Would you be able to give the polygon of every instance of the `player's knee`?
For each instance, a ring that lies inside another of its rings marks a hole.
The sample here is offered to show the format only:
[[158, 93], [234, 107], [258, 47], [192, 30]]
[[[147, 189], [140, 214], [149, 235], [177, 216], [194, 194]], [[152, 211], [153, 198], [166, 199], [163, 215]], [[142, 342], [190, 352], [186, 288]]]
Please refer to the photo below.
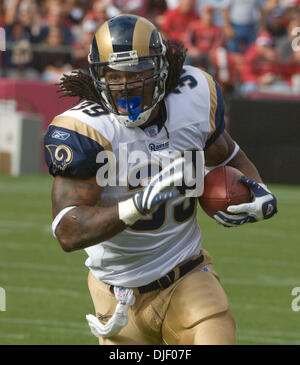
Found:
[[227, 296], [216, 277], [208, 272], [199, 271], [191, 274], [177, 286], [170, 302], [166, 316], [163, 323], [162, 332], [164, 340], [169, 344], [185, 345], [202, 344], [231, 344], [235, 343], [235, 322]]
[[196, 322], [191, 326], [174, 330], [172, 327], [165, 323], [163, 334], [164, 340], [168, 345], [236, 345], [236, 327], [234, 318], [230, 306], [227, 310], [202, 319], [200, 322]]
[[194, 329], [194, 345], [236, 345], [236, 327], [234, 318], [230, 309], [228, 311], [220, 313], [209, 318], [199, 323]]

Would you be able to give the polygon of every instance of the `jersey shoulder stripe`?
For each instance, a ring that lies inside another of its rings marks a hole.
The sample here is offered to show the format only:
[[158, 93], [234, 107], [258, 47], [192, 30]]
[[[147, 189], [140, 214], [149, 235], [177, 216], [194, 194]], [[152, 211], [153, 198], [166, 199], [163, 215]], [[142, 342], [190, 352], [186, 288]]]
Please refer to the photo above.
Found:
[[202, 70], [201, 71], [202, 73], [205, 77], [209, 88], [210, 94], [210, 111], [209, 115], [211, 131], [210, 134], [211, 135], [215, 132], [216, 128], [215, 120], [215, 116], [217, 108], [217, 95], [216, 86], [214, 81], [211, 75]]
[[106, 138], [98, 131], [89, 125], [82, 121], [71, 116], [65, 115], [60, 115], [55, 117], [51, 123], [50, 126], [60, 127], [77, 133], [80, 135], [85, 136], [93, 140], [103, 147], [104, 150], [112, 151], [112, 146], [110, 141]]
[[210, 132], [207, 139], [206, 143], [205, 148], [206, 149], [214, 142], [225, 129], [224, 108], [224, 103], [221, 89], [218, 83], [214, 80], [212, 76], [205, 72], [206, 71], [201, 70], [207, 81], [209, 87], [210, 93], [210, 111], [209, 115], [210, 123]]

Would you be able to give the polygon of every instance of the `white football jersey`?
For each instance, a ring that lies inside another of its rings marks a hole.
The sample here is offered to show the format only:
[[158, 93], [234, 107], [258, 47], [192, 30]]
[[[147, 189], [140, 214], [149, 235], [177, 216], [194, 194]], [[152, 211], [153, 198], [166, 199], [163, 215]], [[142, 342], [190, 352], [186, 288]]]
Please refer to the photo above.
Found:
[[[142, 171], [150, 176], [150, 165], [158, 161], [160, 154], [172, 151], [204, 150], [208, 143], [212, 143], [224, 129], [223, 104], [219, 88], [210, 75], [194, 67], [184, 66], [178, 87], [164, 99], [167, 119], [161, 129], [155, 125], [145, 128], [127, 128], [119, 123], [113, 114], [109, 114], [92, 102], [84, 102], [56, 117], [50, 125], [45, 139], [46, 157], [50, 173], [82, 177], [96, 176], [100, 183], [104, 179], [106, 170], [103, 158], [108, 151], [112, 153], [117, 173], [114, 186], [103, 186], [101, 194], [101, 205], [111, 206], [129, 198], [143, 186], [133, 184], [136, 177], [140, 177]], [[85, 249], [88, 255], [86, 265], [98, 279], [110, 284], [128, 287], [137, 287], [145, 285], [163, 276], [182, 261], [200, 252], [201, 248], [201, 231], [196, 219], [197, 211], [197, 198], [180, 197], [162, 204], [156, 211], [110, 239]], [[196, 167], [204, 170], [204, 163]]]

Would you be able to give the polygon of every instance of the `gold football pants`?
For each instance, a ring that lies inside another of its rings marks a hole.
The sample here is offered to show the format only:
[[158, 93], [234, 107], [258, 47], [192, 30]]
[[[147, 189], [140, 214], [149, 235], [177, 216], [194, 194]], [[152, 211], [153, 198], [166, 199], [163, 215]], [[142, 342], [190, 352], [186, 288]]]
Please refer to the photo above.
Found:
[[[235, 344], [235, 322], [229, 302], [211, 262], [211, 258], [207, 251], [201, 250], [205, 260], [197, 267], [176, 281], [168, 289], [156, 290], [143, 294], [134, 289], [136, 300], [134, 305], [129, 308], [129, 324], [121, 330], [118, 335], [108, 338], [99, 338], [100, 344], [111, 345], [131, 344], [136, 345], [140, 344], [195, 345], [216, 345]], [[114, 295], [109, 290], [110, 286], [100, 281], [90, 272], [88, 278], [89, 288], [97, 316], [104, 325], [114, 313], [117, 302]], [[207, 267], [210, 271], [202, 271], [202, 267]]]

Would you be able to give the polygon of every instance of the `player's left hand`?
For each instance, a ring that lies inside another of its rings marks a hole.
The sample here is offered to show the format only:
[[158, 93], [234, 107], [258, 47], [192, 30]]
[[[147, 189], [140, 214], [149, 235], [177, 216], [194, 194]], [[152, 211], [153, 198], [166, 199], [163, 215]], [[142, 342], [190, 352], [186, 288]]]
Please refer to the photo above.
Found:
[[266, 219], [270, 218], [277, 213], [277, 202], [275, 196], [269, 191], [265, 185], [256, 182], [244, 176], [241, 177], [241, 182], [245, 184], [251, 191], [253, 196], [253, 201], [249, 203], [245, 203], [237, 205], [232, 205], [227, 208], [227, 211], [233, 214], [228, 214], [219, 210], [214, 216], [215, 220], [219, 223], [226, 227], [236, 227], [246, 223], [252, 223]]

